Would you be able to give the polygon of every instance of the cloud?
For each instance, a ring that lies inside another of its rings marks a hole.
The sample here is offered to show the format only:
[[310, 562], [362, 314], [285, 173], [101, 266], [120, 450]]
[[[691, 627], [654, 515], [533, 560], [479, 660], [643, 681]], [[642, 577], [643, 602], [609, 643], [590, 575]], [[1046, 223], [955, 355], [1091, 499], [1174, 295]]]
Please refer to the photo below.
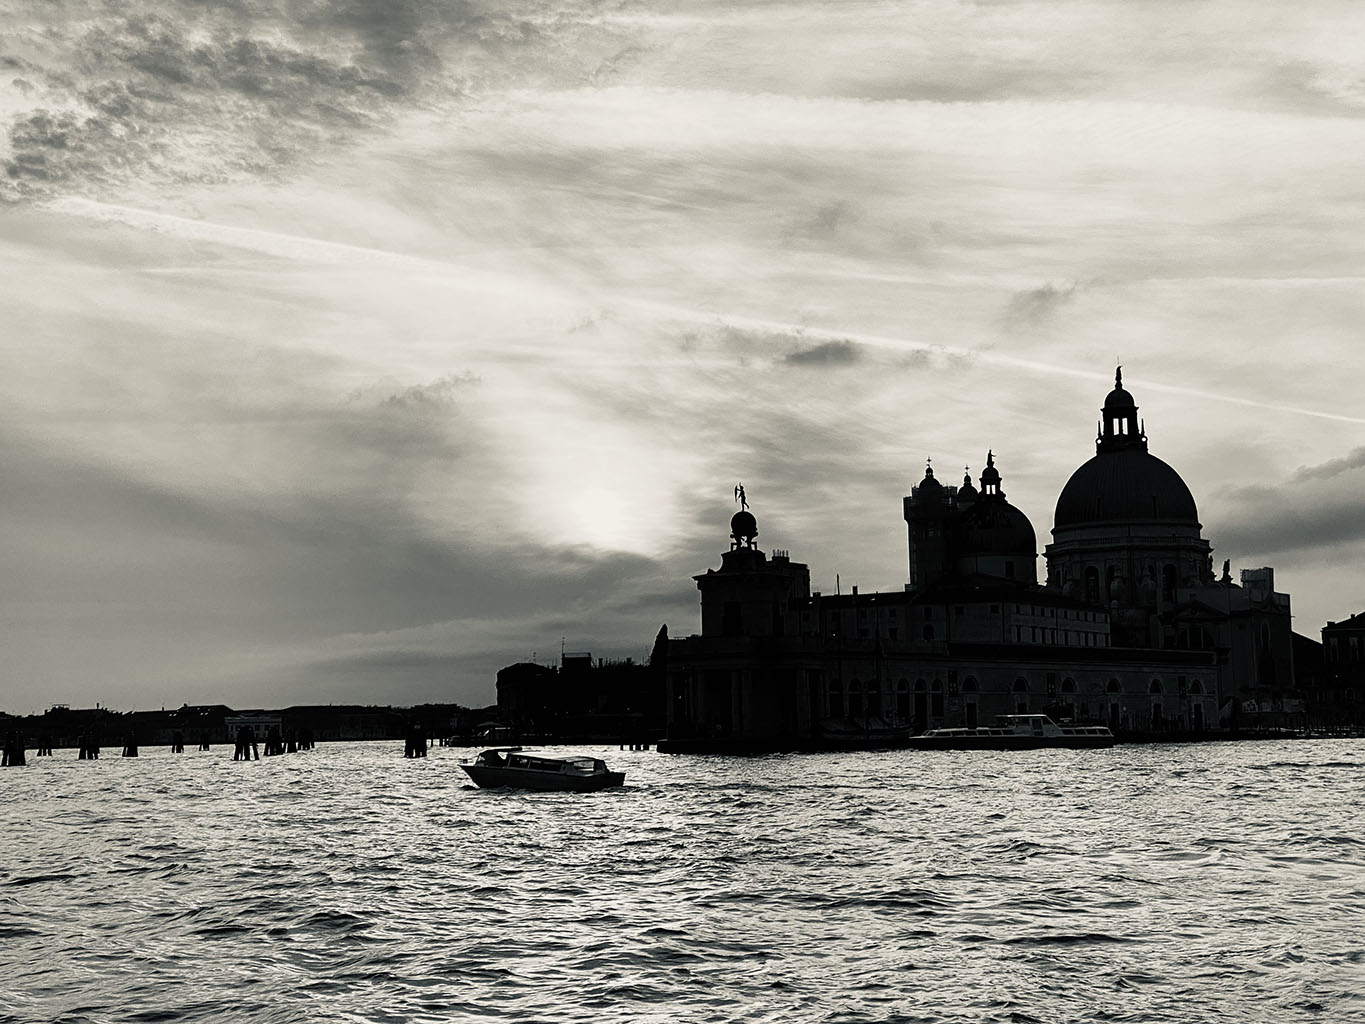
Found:
[[847, 365], [858, 361], [861, 357], [860, 351], [852, 342], [844, 340], [826, 342], [790, 353], [784, 357], [784, 362], [792, 365], [803, 366], [820, 366]]
[[443, 377], [429, 384], [414, 385], [392, 394], [383, 400], [383, 405], [387, 407], [424, 410], [431, 409], [447, 409], [454, 403], [459, 392], [467, 388], [477, 386], [480, 382], [479, 378], [469, 372], [458, 376]]
[[[12, 583], [7, 604], [26, 634], [13, 651], [34, 669], [6, 699], [37, 702], [51, 678], [97, 675], [106, 701], [128, 700], [150, 678], [259, 688], [286, 669], [315, 693], [327, 689], [328, 669], [339, 658], [371, 668], [367, 685], [400, 698], [438, 697], [447, 687], [476, 702], [492, 676], [423, 674], [410, 662], [383, 667], [420, 634], [422, 656], [439, 668], [476, 652], [482, 664], [534, 634], [534, 621], [573, 614], [628, 635], [651, 627], [658, 605], [642, 620], [619, 607], [634, 588], [657, 593], [658, 564], [642, 555], [548, 546], [512, 530], [481, 531], [473, 514], [461, 529], [447, 529], [410, 501], [421, 464], [404, 455], [387, 461], [382, 482], [343, 484], [332, 493], [225, 493], [185, 483], [154, 483], [85, 459], [58, 459], [48, 445], [41, 456], [31, 440], [8, 436], [2, 469], [18, 496], [4, 508], [0, 564]], [[59, 608], [75, 632], [53, 647], [48, 619]], [[370, 437], [391, 455], [410, 448]]]
[[1012, 323], [1036, 326], [1045, 322], [1052, 317], [1075, 296], [1078, 288], [1077, 281], [1062, 283], [1047, 283], [1039, 287], [1017, 293], [1010, 300], [1006, 310], [1006, 320]]
[[24, 73], [22, 91], [28, 102], [11, 120], [0, 198], [16, 201], [83, 189], [246, 180], [296, 171], [329, 151], [386, 130], [385, 119], [397, 111], [437, 101], [452, 102], [478, 88], [512, 81], [526, 73], [574, 75], [598, 63], [602, 50], [620, 50], [619, 39], [586, 47], [581, 59], [566, 59], [568, 35], [581, 34], [584, 20], [567, 19], [560, 25], [481, 0], [347, 0], [341, 3], [277, 2], [210, 4], [195, 0], [132, 0], [116, 13], [69, 4], [42, 12], [38, 28], [25, 25], [0, 52], [0, 62]]
[[1226, 511], [1218, 529], [1220, 543], [1226, 549], [1292, 558], [1313, 553], [1335, 552], [1338, 559], [1351, 562], [1365, 536], [1365, 518], [1360, 515], [1360, 495], [1365, 492], [1365, 448], [1358, 448], [1341, 457], [1299, 469], [1283, 483], [1233, 488], [1220, 500]]
[[1345, 456], [1314, 466], [1302, 467], [1296, 471], [1293, 477], [1294, 482], [1334, 478], [1346, 473], [1365, 468], [1365, 446], [1354, 449]]

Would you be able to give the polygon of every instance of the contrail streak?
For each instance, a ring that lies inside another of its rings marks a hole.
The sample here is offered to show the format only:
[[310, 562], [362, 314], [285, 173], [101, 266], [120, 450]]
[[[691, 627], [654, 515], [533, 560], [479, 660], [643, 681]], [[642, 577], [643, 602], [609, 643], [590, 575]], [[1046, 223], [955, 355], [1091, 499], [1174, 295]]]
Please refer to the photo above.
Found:
[[[846, 341], [872, 347], [940, 354], [988, 364], [1026, 370], [1038, 374], [1101, 381], [1111, 380], [1110, 374], [1022, 358], [991, 351], [857, 332], [852, 332], [729, 314], [713, 314], [652, 302], [625, 300], [626, 305], [690, 323], [722, 325], [749, 330], [796, 335], [804, 339], [835, 342]], [[1365, 418], [1281, 404], [1131, 377], [1127, 382], [1148, 390], [1261, 409], [1364, 425]]]
[[[353, 264], [386, 264], [445, 276], [466, 287], [524, 297], [527, 281], [510, 275], [480, 270], [443, 260], [253, 228], [244, 228], [81, 198], [64, 198], [49, 203], [46, 207], [60, 213], [168, 233], [179, 237], [228, 245], [283, 258]], [[847, 342], [898, 351], [938, 354], [991, 365], [1023, 370], [1041, 376], [1107, 381], [1109, 374], [1023, 358], [988, 350], [926, 342], [897, 337], [840, 330], [722, 312], [703, 311], [676, 305], [613, 296], [599, 297], [598, 306], [622, 306], [652, 315], [682, 322], [798, 336], [819, 341]], [[1148, 390], [1214, 402], [1365, 426], [1365, 418], [1278, 403], [1132, 377], [1129, 382]], [[560, 286], [537, 282], [535, 287], [542, 295], [557, 293], [567, 301], [581, 302], [583, 298]]]

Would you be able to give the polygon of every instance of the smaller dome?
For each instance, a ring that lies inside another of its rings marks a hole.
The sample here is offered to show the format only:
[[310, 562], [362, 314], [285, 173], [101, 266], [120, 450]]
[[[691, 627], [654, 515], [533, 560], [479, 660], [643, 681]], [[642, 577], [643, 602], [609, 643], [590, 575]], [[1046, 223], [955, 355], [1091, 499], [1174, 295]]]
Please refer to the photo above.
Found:
[[925, 476], [918, 486], [919, 490], [927, 488], [931, 490], [942, 491], [942, 484], [938, 482], [934, 474], [931, 466], [927, 466]]
[[1106, 397], [1104, 405], [1105, 410], [1136, 408], [1136, 404], [1131, 394], [1120, 386], [1112, 390]]
[[970, 503], [976, 501], [980, 494], [972, 482], [969, 467], [965, 472], [962, 485], [958, 489], [957, 493], [959, 505]]
[[962, 553], [968, 555], [1015, 555], [1026, 558], [1036, 557], [1036, 534], [1027, 516], [1004, 499], [995, 501], [981, 501], [964, 514], [961, 526]]
[[1131, 394], [1122, 386], [1121, 365], [1116, 369], [1115, 388], [1106, 396], [1104, 408], [1107, 412], [1120, 409], [1136, 409], [1136, 404]]
[[758, 531], [756, 519], [752, 513], [746, 510], [741, 510], [732, 517], [730, 524], [732, 536], [737, 540], [751, 540], [757, 536]]

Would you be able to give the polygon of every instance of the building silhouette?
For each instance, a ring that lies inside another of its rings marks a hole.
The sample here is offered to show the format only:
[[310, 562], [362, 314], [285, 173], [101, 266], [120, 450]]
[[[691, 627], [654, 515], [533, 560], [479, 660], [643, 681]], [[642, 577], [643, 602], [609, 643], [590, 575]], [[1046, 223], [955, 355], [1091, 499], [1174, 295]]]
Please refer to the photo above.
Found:
[[498, 720], [496, 736], [511, 741], [654, 743], [662, 733], [664, 724], [664, 677], [667, 647], [667, 631], [661, 628], [648, 662], [642, 665], [629, 658], [620, 660], [594, 659], [589, 652], [563, 652], [558, 666], [521, 661], [498, 670], [496, 679]]
[[1365, 611], [1340, 621], [1329, 621], [1321, 631], [1321, 644], [1296, 636], [1300, 653], [1295, 665], [1297, 677], [1309, 700], [1309, 725], [1316, 730], [1329, 733], [1359, 735], [1365, 728]]
[[758, 546], [758, 520], [746, 507], [734, 515], [720, 567], [694, 577], [701, 600], [701, 633], [670, 641], [666, 750], [751, 750], [874, 746], [894, 743], [917, 731], [940, 726], [985, 724], [1000, 713], [1043, 712], [1058, 718], [1107, 724], [1122, 734], [1191, 735], [1257, 723], [1261, 705], [1293, 698], [1293, 644], [1288, 596], [1274, 591], [1273, 569], [1246, 570], [1236, 585], [1227, 569], [1215, 579], [1193, 496], [1176, 471], [1149, 452], [1144, 425], [1119, 372], [1102, 408], [1095, 455], [1074, 472], [1057, 499], [1051, 543], [1046, 546], [1047, 582], [1037, 582], [1037, 535], [1027, 516], [1008, 501], [993, 451], [975, 487], [968, 473], [960, 487], [941, 484], [930, 466], [902, 503], [908, 534], [908, 582], [902, 591], [826, 595], [810, 590], [809, 568], [778, 549], [769, 557]]

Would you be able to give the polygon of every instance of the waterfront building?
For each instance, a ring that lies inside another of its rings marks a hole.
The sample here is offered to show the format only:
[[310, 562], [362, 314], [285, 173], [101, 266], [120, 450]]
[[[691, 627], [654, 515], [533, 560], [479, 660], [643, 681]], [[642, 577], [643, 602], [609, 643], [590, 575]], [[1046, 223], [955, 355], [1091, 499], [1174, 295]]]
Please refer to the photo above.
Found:
[[1240, 701], [1293, 692], [1293, 661], [1288, 596], [1275, 592], [1272, 569], [1246, 570], [1238, 587], [1226, 569], [1215, 579], [1193, 496], [1175, 469], [1150, 454], [1136, 404], [1118, 376], [1104, 403], [1095, 456], [1074, 472], [1057, 501], [1045, 586], [1037, 583], [1037, 536], [1027, 516], [1007, 500], [993, 451], [975, 487], [968, 474], [961, 487], [942, 485], [930, 467], [901, 504], [908, 531], [908, 583], [900, 591], [826, 595], [811, 591], [809, 568], [780, 549], [767, 556], [757, 545], [758, 523], [747, 507], [735, 514], [720, 567], [694, 577], [701, 600], [701, 632], [669, 644], [667, 750], [737, 750], [879, 745], [928, 728], [983, 723], [1002, 713], [1043, 712], [1056, 718], [1107, 724], [1120, 733], [1173, 734], [1237, 727]]
[[1340, 621], [1329, 621], [1321, 631], [1322, 641], [1313, 653], [1318, 656], [1309, 662], [1309, 677], [1304, 687], [1311, 699], [1312, 716], [1310, 726], [1326, 732], [1359, 734], [1365, 730], [1365, 611]]
[[622, 660], [594, 659], [589, 652], [563, 652], [558, 666], [521, 662], [499, 669], [496, 679], [498, 719], [510, 740], [577, 742], [609, 742], [654, 743], [663, 732], [664, 670], [667, 634], [662, 628], [647, 665], [628, 658]]

